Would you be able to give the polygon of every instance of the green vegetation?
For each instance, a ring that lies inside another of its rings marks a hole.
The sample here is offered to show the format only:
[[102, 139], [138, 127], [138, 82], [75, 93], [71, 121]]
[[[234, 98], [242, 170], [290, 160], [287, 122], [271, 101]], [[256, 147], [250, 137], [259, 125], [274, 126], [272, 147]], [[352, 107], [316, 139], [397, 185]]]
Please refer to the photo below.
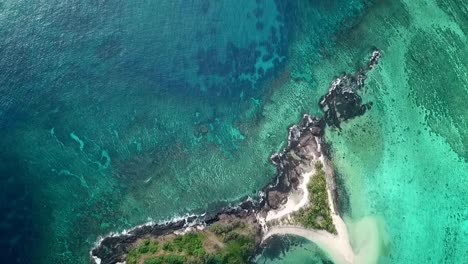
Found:
[[149, 258], [144, 261], [144, 264], [182, 264], [186, 263], [187, 260], [186, 257], [177, 255], [162, 255], [164, 256], [153, 257]]
[[246, 224], [244, 222], [240, 221], [233, 221], [232, 223], [224, 224], [216, 223], [210, 226], [209, 230], [217, 235], [224, 236], [222, 237], [226, 236], [231, 233], [236, 231], [240, 231], [246, 228]]
[[137, 264], [138, 260], [141, 256], [141, 255], [150, 253], [151, 254], [157, 253], [159, 249], [159, 244], [157, 241], [153, 240], [145, 240], [137, 247], [136, 247], [129, 251], [127, 258], [127, 264]]
[[244, 235], [237, 234], [236, 236], [231, 236], [232, 240], [228, 240], [224, 249], [216, 256], [218, 260], [223, 260], [220, 262], [211, 262], [214, 263], [247, 263], [248, 259], [254, 251], [255, 247], [255, 242], [253, 238], [248, 236]]
[[255, 242], [254, 235], [248, 232], [248, 227], [244, 222], [238, 221], [228, 224], [215, 224], [210, 227], [210, 231], [214, 233], [225, 245], [223, 249], [216, 255], [211, 258], [209, 263], [247, 263], [248, 259], [254, 251], [255, 247]]
[[233, 263], [248, 263], [248, 259], [253, 253], [255, 249], [255, 238], [254, 233], [248, 225], [241, 221], [233, 221], [235, 222], [223, 224], [217, 223], [202, 231], [193, 232], [182, 235], [175, 235], [159, 238], [159, 241], [153, 240], [145, 240], [136, 244], [129, 252], [126, 260], [128, 264], [174, 264], [185, 263], [200, 264], [205, 263], [210, 264]]
[[185, 253], [190, 256], [202, 256], [206, 254], [206, 253], [203, 247], [203, 237], [201, 233], [189, 233], [184, 235], [175, 237], [173, 240], [167, 242], [163, 245], [163, 249], [164, 249], [170, 252], [181, 252]]
[[336, 233], [336, 230], [332, 220], [328, 201], [326, 177], [322, 163], [316, 161], [315, 167], [316, 171], [307, 186], [309, 193], [310, 204], [305, 208], [300, 209], [299, 211], [293, 214], [294, 219], [300, 224], [305, 227], [325, 230], [331, 233]]

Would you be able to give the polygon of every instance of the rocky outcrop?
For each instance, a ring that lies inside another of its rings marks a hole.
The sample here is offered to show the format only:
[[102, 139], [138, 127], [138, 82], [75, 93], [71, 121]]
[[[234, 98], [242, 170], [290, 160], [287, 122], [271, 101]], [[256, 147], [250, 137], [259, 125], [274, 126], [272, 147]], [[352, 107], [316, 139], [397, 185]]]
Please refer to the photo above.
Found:
[[92, 258], [101, 260], [98, 263], [105, 264], [112, 264], [124, 261], [130, 246], [140, 238], [148, 236], [159, 236], [166, 235], [182, 228], [188, 223], [186, 219], [179, 220], [164, 224], [148, 224], [137, 227], [123, 234], [107, 236], [100, 242], [98, 246], [91, 250], [91, 254]]
[[119, 234], [113, 234], [105, 237], [91, 250], [90, 254], [96, 263], [107, 264], [123, 263], [132, 245], [138, 240], [143, 238], [164, 236], [192, 228], [201, 227], [215, 223], [228, 218], [235, 219], [243, 219], [248, 221], [250, 225], [255, 225], [259, 236], [256, 240], [259, 244], [261, 240], [261, 226], [256, 219], [256, 213], [262, 206], [248, 199], [235, 207], [225, 208], [214, 214], [206, 214], [198, 216], [189, 216], [185, 218], [177, 220], [173, 220], [165, 223], [148, 223], [131, 229]]
[[322, 154], [318, 151], [317, 140], [321, 140], [321, 136], [324, 134], [325, 123], [322, 119], [305, 114], [298, 125], [294, 125], [289, 128], [287, 147], [282, 151], [278, 153], [274, 153], [270, 158], [271, 162], [277, 167], [277, 181], [275, 185], [270, 186], [266, 190], [266, 198], [267, 209], [277, 209], [283, 204], [287, 202], [287, 197], [291, 190], [297, 190], [300, 180], [301, 175], [306, 171], [315, 157], [318, 157]]
[[280, 203], [281, 204], [284, 204], [287, 200], [287, 193], [285, 193], [277, 191], [270, 191], [268, 194], [268, 201], [267, 201], [270, 206], [270, 208], [275, 209], [279, 208]]
[[328, 126], [340, 128], [340, 123], [347, 120], [364, 114], [367, 110], [371, 108], [372, 103], [362, 103], [362, 99], [358, 92], [364, 85], [367, 72], [375, 67], [378, 62], [381, 55], [379, 50], [374, 50], [366, 67], [362, 68], [355, 74], [344, 74], [332, 81], [328, 93], [320, 98], [319, 105], [324, 114], [324, 118]]

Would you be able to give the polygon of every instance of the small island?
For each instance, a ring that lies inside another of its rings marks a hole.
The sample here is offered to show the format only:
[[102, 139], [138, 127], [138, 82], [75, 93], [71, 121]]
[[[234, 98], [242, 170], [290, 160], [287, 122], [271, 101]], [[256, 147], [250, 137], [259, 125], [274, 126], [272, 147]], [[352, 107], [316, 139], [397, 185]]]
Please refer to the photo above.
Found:
[[350, 245], [346, 226], [340, 216], [337, 204], [337, 188], [334, 169], [329, 159], [328, 148], [323, 136], [327, 126], [339, 129], [341, 122], [362, 115], [371, 107], [371, 103], [363, 104], [358, 92], [364, 85], [366, 75], [377, 63], [380, 57], [380, 51], [374, 50], [367, 65], [354, 74], [344, 74], [333, 80], [326, 95], [321, 98], [319, 104], [324, 114], [323, 118], [316, 117], [304, 114], [299, 124], [289, 127], [288, 143], [284, 150], [273, 154], [270, 159], [277, 169], [277, 174], [273, 182], [260, 191], [258, 200], [248, 199], [235, 207], [221, 209], [218, 213], [191, 216], [162, 223], [150, 222], [119, 234], [112, 234], [100, 239], [94, 248], [90, 251], [90, 255], [96, 264], [105, 264], [124, 263], [128, 264], [229, 263], [251, 263], [263, 245], [272, 236], [289, 234], [301, 236], [310, 240], [326, 251], [335, 263], [354, 263], [355, 255]]
[[246, 263], [251, 256], [259, 242], [260, 237], [259, 230], [252, 215], [245, 218], [240, 218], [230, 215], [220, 215], [220, 219], [215, 223], [205, 228], [197, 230], [191, 230], [183, 234], [175, 233], [164, 236], [138, 239], [132, 246], [127, 255], [126, 264], [136, 264], [187, 263]]

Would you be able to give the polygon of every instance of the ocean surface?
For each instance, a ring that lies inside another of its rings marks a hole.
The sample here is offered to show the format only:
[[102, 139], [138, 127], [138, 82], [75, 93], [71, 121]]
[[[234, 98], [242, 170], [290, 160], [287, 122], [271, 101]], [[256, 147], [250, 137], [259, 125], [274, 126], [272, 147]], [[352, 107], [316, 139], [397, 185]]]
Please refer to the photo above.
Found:
[[[374, 46], [382, 50], [382, 59], [367, 81], [363, 100], [373, 102], [373, 108], [365, 115], [349, 122], [342, 129], [327, 131], [333, 160], [340, 178], [343, 213], [352, 230], [354, 248], [372, 251], [380, 256], [378, 263], [468, 263], [468, 109], [466, 105], [468, 98], [468, 5], [460, 0], [404, 1], [240, 0], [157, 1], [85, 0], [2, 0], [0, 6], [0, 235], [0, 263], [90, 263], [88, 252], [99, 237], [152, 220], [158, 221], [188, 214], [215, 210], [251, 196], [273, 179], [275, 172], [267, 158], [286, 143], [288, 126], [298, 121], [303, 113], [319, 114], [317, 102], [333, 78], [343, 72], [353, 72], [365, 61]], [[303, 240], [281, 244], [258, 258], [259, 263], [329, 263], [325, 253]], [[379, 228], [372, 231], [352, 227], [363, 218], [373, 218]]]

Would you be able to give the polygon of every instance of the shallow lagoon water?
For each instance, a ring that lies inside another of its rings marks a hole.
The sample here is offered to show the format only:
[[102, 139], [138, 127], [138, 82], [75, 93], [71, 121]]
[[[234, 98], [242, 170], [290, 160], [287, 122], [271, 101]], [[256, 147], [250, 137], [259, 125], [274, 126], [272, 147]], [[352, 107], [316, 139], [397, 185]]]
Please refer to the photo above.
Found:
[[[120, 1], [71, 1], [5, 1], [0, 4], [0, 69], [1, 199], [2, 203], [1, 246], [5, 263], [88, 263], [87, 252], [98, 236], [143, 223], [149, 219], [160, 220], [187, 213], [212, 210], [256, 192], [274, 176], [273, 166], [268, 163], [268, 154], [279, 149], [286, 139], [286, 127], [298, 121], [303, 112], [318, 113], [317, 101], [332, 79], [342, 71], [354, 71], [375, 45], [383, 51], [382, 61], [369, 78], [364, 98], [375, 103], [367, 114], [328, 134], [334, 161], [342, 182], [342, 207], [350, 225], [369, 215], [380, 221], [377, 245], [381, 263], [466, 263], [468, 230], [466, 204], [467, 141], [466, 112], [467, 87], [466, 6], [460, 1], [378, 1], [373, 5], [347, 1], [260, 1], [237, 4], [231, 1], [195, 1], [188, 4], [177, 1], [138, 1], [131, 4]], [[291, 250], [282, 259], [309, 262], [302, 251]], [[359, 248], [363, 232], [357, 232], [354, 243]]]
[[294, 236], [277, 236], [271, 238], [268, 242], [258, 258], [256, 259], [256, 263], [267, 264], [283, 263], [288, 264], [298, 263], [321, 264], [331, 264], [333, 263], [329, 258], [326, 253], [313, 243], [303, 238]]
[[364, 99], [374, 103], [372, 110], [364, 116], [346, 124], [342, 130], [327, 134], [332, 145], [333, 159], [342, 179], [348, 198], [344, 203], [348, 216], [355, 221], [366, 216], [376, 216], [383, 220], [384, 234], [381, 240], [381, 255], [379, 263], [464, 263], [468, 261], [466, 248], [468, 244], [467, 237], [468, 212], [466, 208], [468, 191], [467, 134], [466, 118], [468, 113], [464, 104], [468, 98], [467, 73], [467, 62], [463, 54], [467, 54], [466, 23], [466, 5], [453, 1], [405, 1], [401, 3], [383, 4], [375, 7], [348, 36], [361, 36], [354, 40], [350, 38], [341, 42], [337, 48], [337, 55], [330, 63], [351, 67], [360, 47], [375, 45], [384, 50], [381, 62], [369, 78]]
[[[363, 100], [373, 102], [373, 108], [365, 115], [343, 125], [342, 130], [330, 130], [326, 137], [331, 145], [332, 158], [340, 177], [341, 189], [341, 207], [351, 235], [352, 243], [361, 263], [467, 263], [468, 212], [466, 208], [468, 187], [467, 139], [467, 109], [464, 105], [468, 98], [467, 74], [468, 68], [466, 57], [467, 7], [460, 1], [382, 1], [367, 10], [352, 28], [338, 37], [331, 55], [323, 57], [319, 64], [312, 68], [313, 75], [318, 82], [319, 90], [328, 86], [330, 80], [340, 72], [354, 72], [368, 50], [377, 46], [384, 54], [378, 66], [369, 76]], [[362, 221], [371, 221], [361, 226]]]

